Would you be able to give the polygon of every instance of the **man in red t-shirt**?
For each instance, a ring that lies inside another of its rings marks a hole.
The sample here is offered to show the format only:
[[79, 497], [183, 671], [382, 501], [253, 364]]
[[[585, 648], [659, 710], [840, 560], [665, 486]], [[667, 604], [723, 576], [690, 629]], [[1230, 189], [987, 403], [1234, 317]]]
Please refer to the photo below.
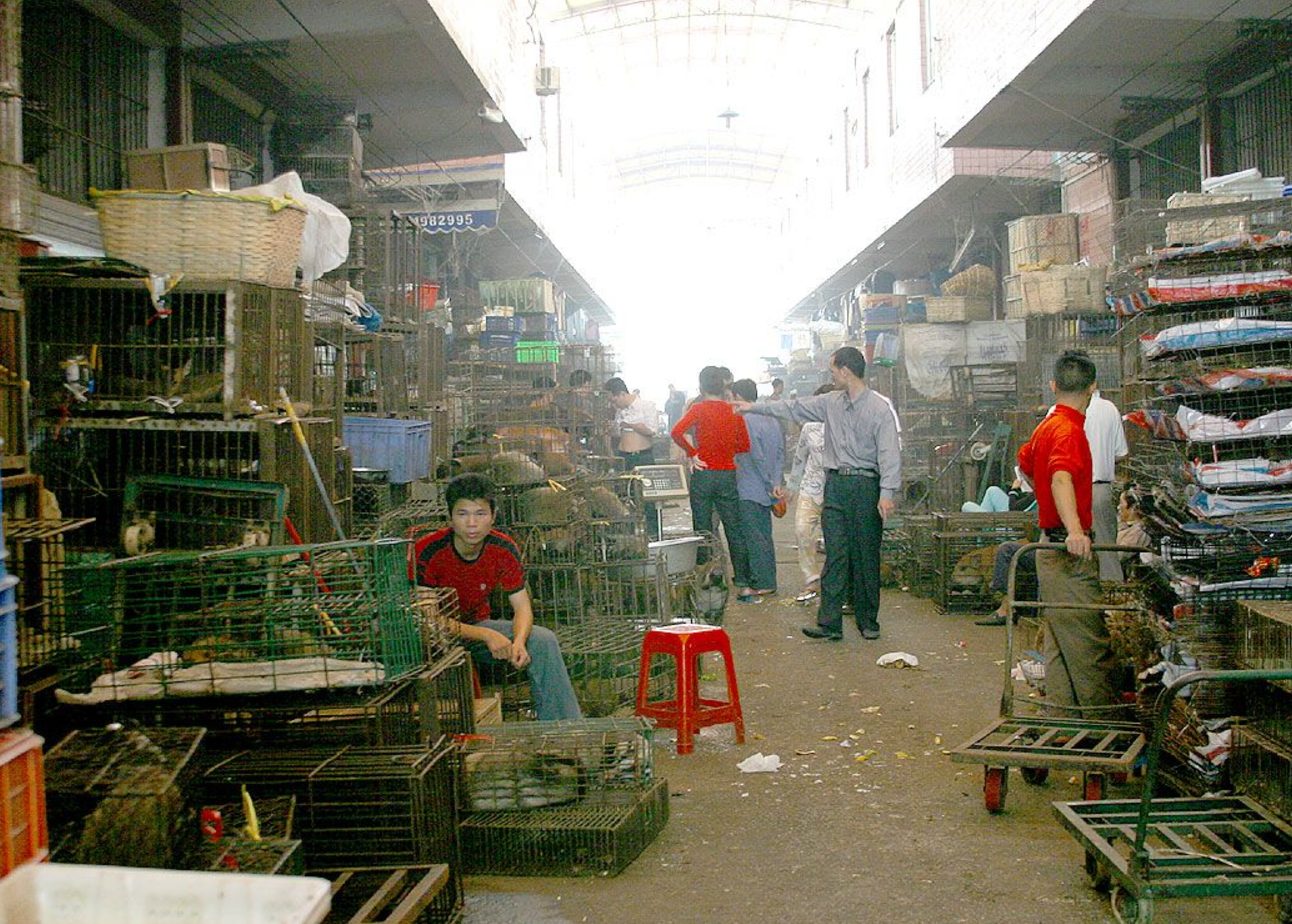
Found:
[[[463, 474], [449, 481], [445, 494], [452, 525], [417, 539], [410, 549], [409, 576], [419, 586], [456, 588], [461, 616], [456, 628], [476, 662], [506, 661], [519, 670], [527, 667], [538, 720], [581, 719], [581, 711], [561, 655], [558, 639], [550, 630], [534, 625], [532, 606], [517, 545], [508, 535], [493, 529], [495, 506], [492, 483], [481, 474]], [[513, 619], [493, 619], [491, 597], [497, 587], [509, 597]]]
[[[1086, 410], [1095, 386], [1096, 367], [1085, 352], [1070, 350], [1057, 359], [1051, 386], [1056, 395], [1056, 406], [1018, 453], [1019, 469], [1034, 487], [1040, 527], [1047, 541], [1064, 544], [1064, 551], [1036, 551], [1036, 563], [1041, 602], [1049, 603], [1097, 604], [1101, 597], [1097, 563], [1092, 554], [1092, 457], [1084, 427]], [[1068, 609], [1049, 605], [1043, 612], [1047, 703], [1075, 711], [1111, 705], [1117, 701], [1116, 663], [1101, 609]]]

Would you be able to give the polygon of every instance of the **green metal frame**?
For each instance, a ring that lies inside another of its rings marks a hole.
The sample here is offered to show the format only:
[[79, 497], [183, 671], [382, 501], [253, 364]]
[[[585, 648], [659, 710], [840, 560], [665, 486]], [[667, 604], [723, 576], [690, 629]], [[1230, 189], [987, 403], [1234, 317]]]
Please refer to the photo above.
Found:
[[127, 524], [138, 518], [159, 516], [161, 512], [139, 508], [141, 494], [150, 490], [167, 490], [179, 493], [208, 495], [213, 499], [224, 497], [241, 498], [264, 501], [263, 515], [249, 519], [211, 514], [184, 517], [184, 522], [193, 527], [229, 528], [254, 527], [268, 531], [270, 546], [285, 545], [284, 524], [289, 496], [288, 487], [278, 483], [163, 475], [147, 476], [129, 476], [124, 490], [122, 522]]
[[1053, 802], [1060, 823], [1086, 848], [1086, 867], [1097, 887], [1114, 881], [1135, 903], [1122, 911], [1124, 919], [1144, 924], [1152, 920], [1155, 898], [1275, 895], [1292, 895], [1292, 826], [1247, 796], [1228, 796], [1213, 798], [1154, 798], [1171, 702], [1183, 689], [1204, 682], [1234, 683], [1292, 681], [1292, 667], [1273, 670], [1192, 671], [1175, 679], [1162, 691], [1157, 706], [1140, 799], [1099, 802]]

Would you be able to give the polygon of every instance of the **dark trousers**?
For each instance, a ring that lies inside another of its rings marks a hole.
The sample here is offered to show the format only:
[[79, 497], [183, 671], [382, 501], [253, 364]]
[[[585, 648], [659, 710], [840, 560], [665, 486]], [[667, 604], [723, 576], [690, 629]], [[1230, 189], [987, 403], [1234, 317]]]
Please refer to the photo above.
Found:
[[[638, 465], [655, 465], [654, 451], [651, 449], [632, 452], [618, 451], [616, 455], [624, 461], [625, 471], [630, 472]], [[651, 539], [660, 539], [660, 527], [658, 509], [656, 504], [652, 502], [645, 502], [643, 509], [647, 532]]]
[[730, 558], [733, 563], [744, 562], [747, 556], [741, 523], [739, 500], [736, 483], [736, 474], [734, 470], [697, 470], [691, 474], [690, 491], [690, 501], [694, 531], [716, 534], [717, 528], [714, 523], [715, 511], [720, 520], [726, 537]]
[[827, 473], [822, 514], [822, 528], [825, 544], [825, 560], [820, 587], [820, 605], [816, 621], [820, 626], [836, 631], [842, 628], [842, 605], [849, 601], [853, 605], [855, 619], [859, 628], [877, 630], [880, 601], [880, 558], [883, 524], [877, 507], [880, 496], [879, 479], [874, 476]]
[[738, 587], [749, 587], [756, 590], [773, 590], [777, 589], [775, 551], [773, 541], [771, 507], [741, 498], [739, 504], [746, 548], [746, 559], [742, 575], [740, 567], [736, 569], [735, 580]]

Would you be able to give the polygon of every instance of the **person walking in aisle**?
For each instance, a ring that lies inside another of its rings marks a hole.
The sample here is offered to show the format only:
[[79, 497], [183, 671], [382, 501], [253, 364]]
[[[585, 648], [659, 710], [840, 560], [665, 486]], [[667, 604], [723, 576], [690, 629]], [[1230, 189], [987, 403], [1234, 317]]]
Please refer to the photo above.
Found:
[[883, 523], [894, 510], [901, 487], [900, 428], [896, 413], [888, 399], [867, 387], [865, 380], [866, 363], [862, 353], [853, 347], [841, 347], [831, 356], [831, 377], [838, 390], [827, 394], [778, 402], [763, 402], [744, 409], [745, 414], [767, 414], [800, 423], [824, 422], [823, 462], [826, 472], [822, 521], [826, 549], [817, 622], [801, 629], [809, 638], [839, 641], [842, 637], [842, 607], [850, 599], [858, 628], [865, 639], [879, 639], [880, 557]]
[[1057, 404], [1018, 453], [1018, 467], [1036, 491], [1039, 526], [1046, 541], [1063, 546], [1055, 550], [1039, 550], [1035, 553], [1040, 602], [1045, 603], [1043, 652], [1046, 668], [1046, 701], [1063, 712], [1082, 716], [1086, 710], [1113, 704], [1116, 699], [1116, 665], [1102, 611], [1098, 609], [1061, 608], [1052, 604], [1095, 604], [1101, 597], [1098, 568], [1092, 553], [1092, 457], [1085, 429], [1085, 413], [1095, 386], [1095, 365], [1083, 351], [1068, 351], [1057, 359], [1051, 384]]
[[[736, 475], [746, 560], [734, 566], [738, 602], [759, 604], [764, 596], [775, 594], [777, 587], [775, 549], [772, 531], [772, 505], [785, 495], [783, 484], [784, 450], [781, 430], [775, 420], [757, 417], [745, 420], [750, 442], [750, 451], [736, 455]], [[757, 402], [757, 386], [752, 379], [741, 379], [732, 383], [733, 407], [738, 411]]]
[[[795, 526], [798, 560], [803, 579], [803, 589], [795, 599], [796, 603], [807, 604], [819, 598], [821, 563], [817, 547], [821, 534], [821, 516], [825, 477], [822, 458], [824, 449], [824, 423], [811, 421], [801, 427], [788, 484], [790, 491], [795, 493]], [[832, 384], [824, 384], [815, 391], [814, 395], [826, 394], [834, 389]]]
[[[735, 414], [725, 397], [728, 384], [727, 374], [720, 367], [708, 366], [701, 370], [699, 377], [700, 396], [671, 430], [671, 437], [691, 461], [690, 502], [694, 531], [702, 533], [715, 533], [714, 518], [715, 510], [724, 530], [731, 562], [744, 562], [746, 553], [740, 521], [739, 493], [737, 488], [735, 455], [750, 450], [749, 436], [744, 420]], [[688, 432], [694, 436], [694, 442], [688, 438]]]
[[[655, 463], [653, 443], [659, 424], [659, 414], [654, 404], [629, 390], [622, 378], [613, 377], [605, 383], [604, 388], [615, 411], [614, 433], [616, 441], [616, 454], [624, 463], [625, 470], [630, 472], [637, 466]], [[659, 507], [651, 502], [645, 502], [644, 513], [648, 535], [653, 540], [660, 539]]]

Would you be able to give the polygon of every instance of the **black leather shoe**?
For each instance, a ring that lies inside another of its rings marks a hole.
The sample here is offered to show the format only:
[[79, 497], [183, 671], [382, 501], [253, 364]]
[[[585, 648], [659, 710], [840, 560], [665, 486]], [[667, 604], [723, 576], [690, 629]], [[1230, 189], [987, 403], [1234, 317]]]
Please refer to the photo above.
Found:
[[801, 628], [802, 634], [809, 638], [834, 641], [838, 641], [842, 640], [842, 629], [834, 630], [818, 625], [808, 625]]

